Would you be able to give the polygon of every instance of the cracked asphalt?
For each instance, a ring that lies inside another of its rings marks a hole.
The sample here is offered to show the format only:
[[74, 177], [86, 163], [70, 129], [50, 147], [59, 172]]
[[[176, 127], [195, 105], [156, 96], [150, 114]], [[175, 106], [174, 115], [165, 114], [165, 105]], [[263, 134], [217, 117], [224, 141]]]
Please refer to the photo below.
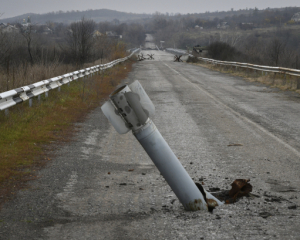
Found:
[[214, 188], [229, 189], [232, 182], [239, 178], [249, 178], [253, 188], [253, 196], [243, 198], [235, 204], [218, 207], [212, 213], [200, 211], [196, 212], [186, 212], [154, 165], [130, 132], [125, 135], [118, 135], [102, 113], [100, 107], [93, 111], [84, 122], [75, 124], [79, 131], [74, 134], [73, 141], [63, 146], [57, 146], [56, 156], [47, 167], [39, 172], [39, 178], [30, 182], [28, 188], [20, 191], [12, 201], [6, 203], [0, 213], [0, 239], [152, 239], [300, 239], [300, 140], [300, 97], [296, 93], [280, 91], [258, 83], [248, 82], [239, 77], [235, 77], [190, 64], [173, 62], [173, 55], [162, 51], [144, 51], [144, 56], [151, 52], [155, 59], [136, 63], [130, 75], [124, 82], [130, 83], [139, 80], [152, 100], [156, 108], [156, 114], [153, 121], [193, 179], [200, 182], [206, 190]]

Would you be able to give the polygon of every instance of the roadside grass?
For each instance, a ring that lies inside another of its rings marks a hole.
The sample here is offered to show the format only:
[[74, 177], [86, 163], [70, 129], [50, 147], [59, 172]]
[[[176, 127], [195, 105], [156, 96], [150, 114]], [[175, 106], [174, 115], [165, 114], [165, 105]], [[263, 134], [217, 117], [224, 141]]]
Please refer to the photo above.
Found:
[[200, 61], [201, 62], [195, 63], [190, 63], [192, 64], [201, 66], [212, 70], [217, 71], [235, 76], [238, 76], [243, 78], [248, 81], [253, 82], [257, 82], [268, 85], [275, 88], [279, 88], [281, 90], [286, 91], [284, 90], [294, 91], [300, 94], [300, 78], [295, 77], [287, 75], [281, 74], [268, 73], [267, 75], [263, 74], [262, 73], [261, 71], [257, 71], [248, 69], [240, 69], [242, 68], [235, 69], [234, 67], [222, 66], [204, 63]]
[[125, 78], [131, 70], [133, 61], [129, 60], [124, 63], [120, 64], [97, 75], [76, 81], [71, 82], [69, 86], [65, 85], [61, 86], [61, 92], [57, 89], [51, 90], [47, 98], [43, 95], [40, 100], [33, 98], [33, 106], [29, 107], [28, 101], [24, 102], [9, 109], [9, 115], [5, 116], [4, 111], [0, 112], [0, 205], [11, 196], [15, 194], [15, 190], [19, 189], [25, 186], [27, 181], [37, 177], [36, 171], [45, 165], [51, 158], [49, 154], [49, 149], [54, 148], [53, 144], [69, 141], [72, 134], [76, 130], [73, 123], [83, 120], [86, 115], [93, 109], [100, 105], [109, 95], [118, 84]]

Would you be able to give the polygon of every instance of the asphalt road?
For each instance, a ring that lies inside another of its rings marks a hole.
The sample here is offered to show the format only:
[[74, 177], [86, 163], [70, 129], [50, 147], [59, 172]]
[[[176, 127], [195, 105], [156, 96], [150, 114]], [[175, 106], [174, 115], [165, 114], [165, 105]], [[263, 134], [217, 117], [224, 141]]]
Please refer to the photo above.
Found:
[[155, 45], [153, 36], [150, 34], [146, 34], [145, 42], [144, 47], [144, 48], [149, 49], [156, 49], [156, 45]]
[[76, 124], [79, 130], [69, 144], [57, 148], [56, 157], [48, 166], [39, 173], [39, 178], [31, 182], [28, 189], [20, 191], [14, 200], [7, 203], [0, 213], [0, 239], [149, 239], [300, 239], [300, 140], [300, 98], [297, 94], [267, 87], [261, 84], [248, 82], [239, 77], [235, 77], [190, 64], [173, 62], [173, 55], [160, 51], [151, 51], [156, 59], [137, 62], [129, 77], [124, 82], [140, 81], [156, 107], [156, 115], [153, 120], [157, 127], [194, 180], [203, 182], [205, 189], [215, 188], [228, 189], [233, 181], [238, 178], [250, 178], [254, 193], [258, 197], [244, 198], [232, 205], [224, 205], [215, 209], [213, 213], [203, 212], [186, 212], [132, 134], [118, 135], [106, 119], [99, 108], [92, 112], [85, 122]]

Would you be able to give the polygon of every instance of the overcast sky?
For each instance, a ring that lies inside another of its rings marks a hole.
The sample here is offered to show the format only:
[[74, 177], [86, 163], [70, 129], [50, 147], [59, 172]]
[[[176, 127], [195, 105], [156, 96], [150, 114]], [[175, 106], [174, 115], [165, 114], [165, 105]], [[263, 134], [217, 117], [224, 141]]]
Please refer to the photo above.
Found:
[[278, 7], [296, 6], [300, 7], [300, 0], [147, 0], [149, 1], [141, 0], [0, 0], [0, 13], [4, 13], [1, 18], [6, 18], [28, 13], [44, 13], [61, 10], [65, 11], [78, 10], [99, 9], [103, 8], [120, 11], [138, 13], [153, 13], [157, 11], [164, 13], [166, 12], [173, 13], [199, 13], [207, 11], [226, 11], [234, 8], [235, 10], [255, 7], [262, 9], [269, 7], [273, 8]]

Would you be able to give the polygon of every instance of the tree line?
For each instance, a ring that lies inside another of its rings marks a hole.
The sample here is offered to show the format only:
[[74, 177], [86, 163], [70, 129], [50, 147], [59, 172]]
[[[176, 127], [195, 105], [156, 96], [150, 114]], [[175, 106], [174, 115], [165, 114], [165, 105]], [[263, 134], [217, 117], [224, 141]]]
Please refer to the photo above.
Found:
[[[123, 24], [115, 25], [111, 23], [97, 23], [93, 20], [82, 18], [81, 20], [67, 25], [60, 23], [47, 22], [47, 27], [53, 31], [48, 34], [42, 34], [39, 30], [41, 26], [32, 24], [24, 25], [19, 23], [15, 25], [19, 31], [9, 32], [0, 31], [0, 92], [18, 87], [62, 74], [74, 70], [93, 65], [97, 62], [102, 63], [126, 56], [126, 49], [140, 45], [146, 36], [139, 24]], [[109, 31], [113, 33], [109, 35], [105, 33]]]

